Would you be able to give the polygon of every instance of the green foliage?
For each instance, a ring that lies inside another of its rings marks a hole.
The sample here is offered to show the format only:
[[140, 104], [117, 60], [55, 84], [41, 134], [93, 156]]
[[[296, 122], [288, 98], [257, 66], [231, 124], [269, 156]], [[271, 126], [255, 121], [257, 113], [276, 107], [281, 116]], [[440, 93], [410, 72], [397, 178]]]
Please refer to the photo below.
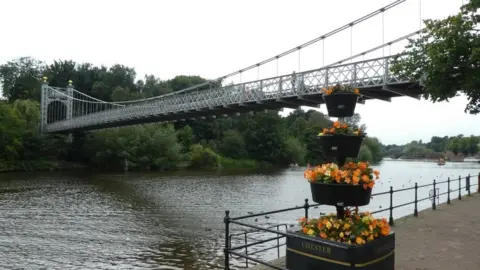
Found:
[[3, 94], [8, 100], [27, 99], [40, 100], [40, 89], [41, 83], [39, 79], [45, 67], [43, 63], [30, 57], [22, 57], [8, 62], [5, 64], [0, 66], [0, 81], [2, 84]]
[[287, 132], [286, 127], [282, 122], [281, 118], [276, 111], [268, 111], [270, 112], [257, 114], [247, 120], [248, 126], [244, 133], [244, 137], [248, 153], [260, 161], [271, 162], [280, 166], [286, 165], [290, 164], [291, 159], [287, 156], [286, 145]]
[[307, 151], [307, 150], [304, 144], [298, 139], [294, 137], [288, 137], [286, 141], [286, 152], [287, 156], [291, 158], [291, 163], [302, 165], [305, 165], [305, 158]]
[[127, 160], [130, 168], [149, 169], [158, 169], [162, 170], [176, 168], [177, 164], [181, 159], [181, 146], [177, 141], [176, 133], [172, 125], [149, 124], [147, 125], [126, 127], [122, 128], [115, 128], [94, 132], [88, 137], [85, 144], [89, 147], [87, 155], [92, 157], [93, 164], [102, 168], [122, 168]]
[[188, 125], [187, 125], [182, 128], [178, 129], [177, 128], [177, 133], [176, 135], [179, 141], [183, 147], [183, 151], [185, 152], [189, 150], [193, 144], [194, 142], [194, 136], [192, 128]]
[[53, 169], [57, 166], [53, 160], [65, 158], [65, 137], [40, 134], [38, 131], [38, 127], [40, 116], [38, 102], [30, 100], [21, 100], [17, 99], [13, 104], [4, 103], [0, 104], [0, 171], [7, 170], [33, 170], [45, 168], [45, 164], [51, 164]]
[[371, 157], [367, 159], [368, 158], [360, 159], [363, 161], [370, 161], [374, 163], [376, 163], [380, 162], [383, 158], [383, 151], [381, 142], [376, 138], [374, 137], [365, 137], [362, 143], [363, 148], [365, 148], [369, 150]]
[[368, 146], [364, 144], [364, 145], [361, 146], [358, 157], [358, 161], [369, 161], [373, 160], [374, 156], [373, 156], [372, 152]]
[[198, 144], [196, 144], [191, 147], [191, 150], [189, 154], [190, 160], [190, 167], [195, 169], [206, 168], [218, 168], [221, 163], [221, 157], [210, 149]]
[[404, 145], [388, 145], [384, 147], [384, 153], [385, 155], [395, 159], [399, 158], [408, 159], [432, 159], [445, 158], [448, 151], [455, 153], [455, 155], [460, 154], [467, 156], [472, 156], [477, 154], [480, 150], [480, 136], [473, 136], [465, 137], [462, 135], [457, 136], [451, 137], [446, 136], [444, 137], [433, 136], [430, 142], [424, 143], [421, 141], [413, 141]]
[[480, 66], [480, 34], [478, 27], [480, 16], [476, 12], [480, 6], [480, 0], [474, 0], [462, 7], [459, 13], [440, 20], [425, 20], [426, 29], [419, 38], [410, 40], [404, 55], [395, 60], [391, 70], [398, 75], [408, 77], [423, 83], [425, 90], [425, 97], [430, 99], [434, 102], [447, 100], [456, 96], [458, 92], [462, 92], [468, 97], [469, 101], [464, 111], [474, 114], [480, 113]]
[[253, 169], [258, 167], [258, 163], [254, 160], [248, 159], [234, 159], [223, 157], [221, 159], [221, 167], [225, 169]]
[[222, 155], [234, 159], [240, 159], [245, 158], [249, 155], [246, 150], [244, 139], [242, 135], [236, 130], [227, 130], [224, 134], [219, 146], [219, 150]]

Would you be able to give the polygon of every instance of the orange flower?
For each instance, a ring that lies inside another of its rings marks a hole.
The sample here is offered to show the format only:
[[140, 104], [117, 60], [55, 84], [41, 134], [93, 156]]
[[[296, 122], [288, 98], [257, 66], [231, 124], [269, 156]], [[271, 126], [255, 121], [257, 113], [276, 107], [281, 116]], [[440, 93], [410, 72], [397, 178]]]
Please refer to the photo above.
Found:
[[335, 163], [327, 163], [320, 166], [312, 167], [309, 166], [304, 173], [304, 177], [310, 182], [347, 184], [358, 185], [362, 185], [365, 189], [373, 187], [378, 179], [378, 172], [369, 167], [368, 162], [360, 162], [356, 163], [350, 162], [339, 168]]
[[365, 242], [361, 237], [357, 237], [356, 239], [356, 243], [360, 245], [365, 243]]
[[358, 184], [360, 180], [358, 176], [354, 175], [352, 178], [352, 181], [354, 185], [358, 185]]

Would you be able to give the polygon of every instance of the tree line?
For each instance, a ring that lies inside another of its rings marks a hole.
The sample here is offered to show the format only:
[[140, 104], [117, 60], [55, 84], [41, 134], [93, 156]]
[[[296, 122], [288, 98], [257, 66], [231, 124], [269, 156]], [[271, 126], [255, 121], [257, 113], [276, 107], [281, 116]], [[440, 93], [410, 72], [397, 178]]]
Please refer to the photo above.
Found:
[[405, 159], [428, 159], [451, 158], [450, 152], [456, 155], [462, 154], [464, 157], [473, 156], [479, 153], [480, 149], [480, 136], [465, 136], [461, 134], [460, 135], [451, 137], [445, 136], [443, 137], [433, 136], [430, 141], [425, 143], [421, 140], [417, 141], [413, 141], [404, 145], [386, 145], [384, 148], [384, 155], [396, 159], [400, 158]]
[[[19, 170], [55, 169], [76, 164], [82, 164], [89, 167], [116, 170], [122, 169], [127, 161], [130, 170], [170, 170], [182, 168], [202, 169], [207, 168], [248, 168], [272, 166], [284, 167], [293, 164], [319, 164], [326, 160], [317, 135], [324, 128], [332, 125], [332, 120], [318, 111], [297, 109], [285, 117], [281, 117], [278, 111], [270, 111], [243, 114], [222, 118], [186, 121], [171, 123], [157, 123], [138, 125], [81, 133], [76, 133], [71, 136], [42, 134], [39, 131], [40, 117], [40, 102], [41, 77], [46, 76], [51, 86], [65, 87], [71, 79], [76, 89], [86, 94], [105, 101], [119, 101], [150, 97], [173, 92], [207, 81], [199, 76], [177, 76], [172, 79], [163, 80], [153, 75], [147, 75], [142, 79], [138, 79], [134, 68], [116, 64], [110, 67], [98, 66], [87, 63], [79, 63], [69, 60], [56, 60], [51, 65], [29, 57], [21, 57], [8, 62], [0, 66], [0, 77], [3, 95], [7, 99], [0, 104], [0, 171]], [[367, 137], [362, 146], [359, 159], [378, 163], [382, 158], [382, 146], [378, 139]], [[351, 125], [358, 126], [361, 119], [358, 114], [348, 120]]]

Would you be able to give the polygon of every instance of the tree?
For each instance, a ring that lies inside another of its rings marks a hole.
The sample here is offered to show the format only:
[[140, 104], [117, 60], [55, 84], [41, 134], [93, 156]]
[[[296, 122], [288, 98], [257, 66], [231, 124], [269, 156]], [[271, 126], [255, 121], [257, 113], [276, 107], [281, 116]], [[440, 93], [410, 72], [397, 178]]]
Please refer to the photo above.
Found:
[[362, 146], [367, 147], [370, 152], [368, 155], [368, 151], [365, 156], [367, 157], [370, 155], [372, 156], [366, 161], [371, 161], [376, 163], [381, 161], [383, 158], [382, 144], [381, 143], [378, 139], [379, 138], [371, 137], [365, 137], [362, 143]]
[[40, 90], [42, 74], [44, 69], [43, 62], [34, 59], [30, 57], [21, 57], [8, 62], [5, 64], [0, 66], [0, 82], [2, 83], [3, 95], [10, 101], [14, 101], [18, 99], [30, 99], [38, 101], [40, 100]]
[[361, 118], [360, 114], [356, 113], [353, 113], [355, 114], [351, 117], [346, 117], [345, 119], [345, 123], [351, 127], [355, 129], [357, 129], [361, 126], [359, 126], [361, 119]]
[[476, 13], [480, 5], [480, 0], [471, 0], [468, 4], [464, 5], [459, 13], [440, 20], [425, 20], [426, 29], [419, 38], [412, 39], [407, 47], [406, 54], [395, 59], [391, 70], [397, 75], [411, 78], [422, 83], [425, 91], [424, 97], [434, 102], [441, 101], [446, 101], [450, 98], [457, 96], [457, 92], [462, 92], [468, 97], [469, 101], [464, 111], [473, 114], [478, 114], [480, 110], [480, 67], [480, 33], [477, 28], [480, 21], [480, 16]]
[[182, 145], [184, 147], [184, 151], [188, 151], [193, 144], [194, 142], [194, 136], [192, 128], [188, 125], [187, 125], [182, 128], [177, 129], [177, 137], [179, 141]]
[[291, 159], [287, 155], [285, 141], [287, 137], [287, 131], [277, 111], [270, 111], [266, 113], [258, 113], [249, 119], [248, 127], [244, 132], [244, 137], [249, 155], [260, 161], [271, 162], [277, 165], [285, 165], [290, 163]]
[[219, 150], [222, 155], [227, 157], [234, 158], [242, 159], [247, 157], [247, 154], [243, 137], [237, 130], [227, 130], [224, 134], [224, 136], [219, 146]]

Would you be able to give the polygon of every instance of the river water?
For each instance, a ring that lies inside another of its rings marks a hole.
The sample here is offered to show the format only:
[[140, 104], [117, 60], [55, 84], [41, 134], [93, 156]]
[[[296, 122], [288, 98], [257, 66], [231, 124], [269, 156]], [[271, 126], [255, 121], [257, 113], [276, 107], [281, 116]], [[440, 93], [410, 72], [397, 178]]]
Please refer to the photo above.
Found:
[[[223, 263], [224, 210], [231, 209], [231, 216], [245, 215], [249, 212], [269, 211], [303, 204], [305, 198], [311, 198], [309, 186], [303, 176], [303, 168], [292, 168], [283, 171], [251, 174], [189, 173], [162, 174], [154, 173], [100, 174], [95, 175], [84, 173], [28, 173], [0, 174], [0, 269], [213, 269], [222, 267]], [[376, 167], [381, 173], [381, 179], [374, 188], [374, 193], [385, 191], [392, 185], [395, 189], [413, 186], [414, 182], [421, 184], [431, 183], [435, 179], [439, 180], [480, 173], [480, 164], [470, 163], [449, 163], [441, 168], [432, 162], [398, 161], [385, 161]], [[245, 222], [262, 226], [274, 224], [295, 224], [297, 219], [303, 215], [303, 210], [246, 220]], [[389, 196], [373, 197], [370, 205], [364, 209], [373, 211], [388, 208]], [[394, 195], [394, 204], [398, 205], [413, 200], [413, 191], [406, 191]], [[413, 213], [413, 205], [394, 210], [395, 218]], [[332, 212], [333, 208], [321, 207], [310, 211], [311, 216], [324, 212]], [[256, 255], [267, 260], [275, 258], [277, 250]], [[429, 188], [419, 189], [419, 199], [428, 196]], [[429, 207], [430, 202], [426, 200], [420, 204], [420, 208]], [[233, 244], [243, 244], [243, 239], [233, 239]], [[447, 191], [446, 185], [441, 185], [440, 192]], [[260, 238], [265, 236], [252, 234], [251, 238]], [[458, 188], [458, 179], [451, 188]], [[232, 261], [236, 264], [242, 264], [242, 260]], [[387, 216], [387, 211], [376, 216]], [[471, 181], [476, 183], [476, 177]]]

